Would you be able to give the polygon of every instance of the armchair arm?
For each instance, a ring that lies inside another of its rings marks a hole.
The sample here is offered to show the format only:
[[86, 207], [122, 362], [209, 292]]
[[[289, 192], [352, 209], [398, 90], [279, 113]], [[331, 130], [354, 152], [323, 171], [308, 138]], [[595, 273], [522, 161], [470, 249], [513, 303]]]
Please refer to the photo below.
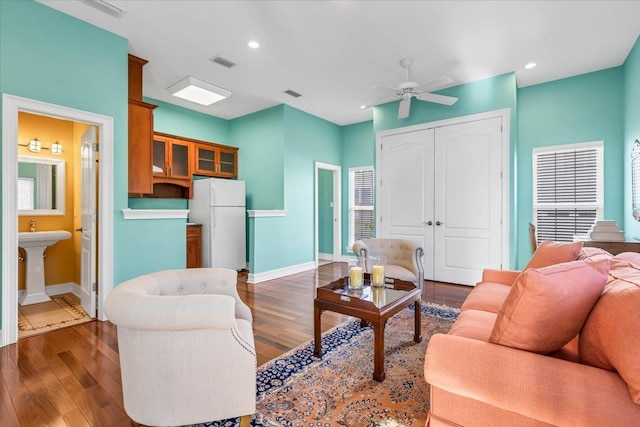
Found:
[[513, 270], [504, 270], [487, 269], [483, 270], [482, 281], [485, 282], [490, 282], [503, 284], [511, 286], [515, 281], [521, 272]]
[[628, 426], [636, 425], [640, 417], [640, 407], [632, 402], [625, 383], [616, 373], [543, 355], [458, 336], [436, 334], [430, 340], [425, 359], [425, 378], [432, 386], [457, 395], [472, 399], [554, 425], [563, 426], [584, 426], [605, 425]]
[[235, 323], [235, 301], [233, 297], [226, 295], [203, 295], [163, 296], [149, 295], [133, 292], [127, 289], [121, 289], [117, 287], [109, 296], [104, 308], [105, 313], [111, 322], [119, 326], [136, 330], [159, 330], [157, 331], [200, 329], [231, 329]]

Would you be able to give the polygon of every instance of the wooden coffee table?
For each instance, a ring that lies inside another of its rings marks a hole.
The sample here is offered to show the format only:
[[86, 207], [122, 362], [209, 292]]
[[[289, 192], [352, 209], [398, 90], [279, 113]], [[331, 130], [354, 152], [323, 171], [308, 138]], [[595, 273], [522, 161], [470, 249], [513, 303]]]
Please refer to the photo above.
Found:
[[323, 311], [328, 310], [356, 317], [373, 325], [374, 335], [374, 366], [373, 379], [381, 383], [385, 379], [384, 366], [384, 331], [387, 320], [414, 302], [415, 314], [414, 341], [417, 343], [421, 342], [421, 312], [419, 302], [421, 298], [421, 290], [412, 283], [395, 279], [385, 287], [370, 287], [370, 275], [365, 274], [365, 287], [361, 290], [349, 290], [348, 285], [348, 279], [342, 278], [324, 286], [318, 287], [314, 305], [314, 356], [322, 358], [321, 337], [321, 315]]

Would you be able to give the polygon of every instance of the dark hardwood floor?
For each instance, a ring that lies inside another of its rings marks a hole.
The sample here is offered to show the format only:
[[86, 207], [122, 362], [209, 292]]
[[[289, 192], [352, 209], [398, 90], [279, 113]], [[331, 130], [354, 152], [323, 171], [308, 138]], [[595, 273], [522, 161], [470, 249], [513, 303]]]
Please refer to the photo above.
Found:
[[[115, 427], [132, 425], [123, 408], [116, 329], [110, 322], [93, 321], [88, 323], [24, 339], [15, 344], [0, 349], [0, 426], [104, 426]], [[253, 329], [259, 365], [283, 354], [313, 338], [313, 300], [316, 287], [331, 282], [342, 275], [344, 264], [334, 263], [322, 266], [318, 269], [255, 285], [246, 284], [246, 272], [239, 275], [238, 290], [241, 297], [252, 310], [254, 317]], [[469, 287], [426, 281], [422, 300], [459, 308], [470, 291]], [[322, 329], [325, 331], [349, 319], [350, 317], [326, 311], [322, 318]]]

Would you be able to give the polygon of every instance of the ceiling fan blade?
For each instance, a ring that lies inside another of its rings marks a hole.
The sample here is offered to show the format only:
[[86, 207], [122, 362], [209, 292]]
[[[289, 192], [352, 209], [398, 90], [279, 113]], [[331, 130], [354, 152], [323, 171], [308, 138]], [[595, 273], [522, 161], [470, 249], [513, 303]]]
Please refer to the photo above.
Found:
[[435, 79], [417, 86], [416, 89], [417, 90], [425, 92], [429, 92], [438, 89], [447, 85], [453, 82], [453, 79], [447, 76], [443, 75]]
[[375, 106], [398, 100], [399, 99], [402, 97], [396, 96], [388, 98], [387, 98], [376, 102], [372, 104], [365, 105], [363, 108], [364, 109], [370, 108]]
[[400, 102], [398, 112], [398, 119], [403, 119], [408, 117], [409, 115], [410, 108], [411, 98], [405, 98]]
[[385, 86], [381, 86], [375, 85], [371, 87], [370, 86], [370, 90], [377, 90], [381, 89], [388, 90], [396, 91], [399, 90], [395, 87]]
[[449, 96], [441, 95], [430, 93], [422, 93], [415, 96], [423, 101], [447, 105], [449, 106], [452, 105], [458, 101], [458, 98]]

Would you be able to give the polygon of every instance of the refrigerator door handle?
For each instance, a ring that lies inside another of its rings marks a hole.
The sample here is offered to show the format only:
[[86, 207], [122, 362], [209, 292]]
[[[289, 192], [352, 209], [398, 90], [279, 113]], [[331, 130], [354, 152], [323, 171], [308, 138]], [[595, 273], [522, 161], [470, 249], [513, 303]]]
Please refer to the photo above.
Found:
[[215, 206], [216, 204], [216, 189], [215, 184], [212, 180], [210, 188], [210, 206]]
[[213, 207], [210, 208], [211, 215], [210, 224], [211, 224], [211, 228], [212, 230], [215, 229], [216, 225], [216, 209]]

